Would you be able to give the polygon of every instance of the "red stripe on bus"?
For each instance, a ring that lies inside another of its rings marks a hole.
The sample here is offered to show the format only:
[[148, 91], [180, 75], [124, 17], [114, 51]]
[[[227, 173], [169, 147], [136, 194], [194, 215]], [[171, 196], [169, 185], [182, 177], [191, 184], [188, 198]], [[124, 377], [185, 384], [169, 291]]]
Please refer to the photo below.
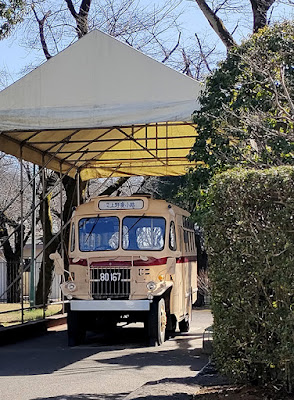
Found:
[[130, 267], [131, 265], [131, 261], [117, 261], [113, 260], [115, 261], [94, 261], [90, 263], [90, 266], [108, 266], [126, 266]]
[[[150, 266], [163, 265], [167, 263], [168, 257], [158, 258], [151, 257], [146, 260], [138, 259], [133, 261], [133, 266]], [[131, 261], [118, 261], [115, 260], [111, 261], [94, 261], [90, 263], [90, 267], [101, 266], [116, 266], [114, 267], [124, 266], [131, 267], [132, 264]], [[186, 263], [194, 261], [198, 261], [196, 256], [184, 256], [176, 258], [176, 263]], [[70, 258], [70, 264], [77, 265], [88, 266], [87, 259], [81, 259], [75, 262]]]
[[[148, 258], [148, 260], [136, 259], [138, 260], [133, 260], [133, 264], [135, 266], [144, 266], [159, 265], [163, 265], [167, 263], [167, 257], [157, 259], [153, 257], [152, 258]], [[118, 261], [112, 260], [114, 261], [94, 261], [89, 265], [94, 266], [131, 266], [132, 262], [130, 261]]]
[[197, 256], [181, 256], [183, 257], [179, 257], [176, 259], [176, 263], [185, 263], [195, 261], [197, 261]]
[[79, 260], [74, 262], [74, 259], [70, 259], [69, 262], [70, 260], [70, 264], [75, 265], [79, 265], [86, 266], [88, 265], [87, 260], [88, 259], [79, 259]]

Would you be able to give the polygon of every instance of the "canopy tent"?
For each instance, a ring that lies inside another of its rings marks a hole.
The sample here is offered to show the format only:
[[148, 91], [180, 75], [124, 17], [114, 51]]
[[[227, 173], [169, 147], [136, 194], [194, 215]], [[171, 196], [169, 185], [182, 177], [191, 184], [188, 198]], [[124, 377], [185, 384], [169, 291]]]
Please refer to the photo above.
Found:
[[0, 150], [24, 159], [73, 176], [79, 169], [82, 179], [98, 177], [133, 175], [182, 175], [190, 164], [185, 157], [195, 141], [195, 127], [191, 122], [191, 115], [194, 110], [199, 108], [198, 99], [202, 87], [200, 83], [156, 61], [125, 44], [99, 31], [93, 31], [0, 93]]

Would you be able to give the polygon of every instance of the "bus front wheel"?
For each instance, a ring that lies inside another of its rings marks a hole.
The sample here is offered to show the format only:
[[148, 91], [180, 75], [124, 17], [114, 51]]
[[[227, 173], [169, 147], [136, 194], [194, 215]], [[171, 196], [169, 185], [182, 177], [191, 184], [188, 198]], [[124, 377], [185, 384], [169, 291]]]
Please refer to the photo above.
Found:
[[75, 346], [82, 344], [85, 339], [86, 334], [86, 330], [84, 324], [84, 322], [83, 313], [82, 313], [78, 311], [73, 311], [69, 309], [68, 310], [67, 315], [68, 337], [68, 345], [72, 347]]
[[154, 300], [151, 304], [149, 315], [149, 341], [150, 345], [157, 346], [155, 345], [160, 345], [164, 342], [166, 329], [167, 319], [165, 306], [165, 302], [163, 298]]

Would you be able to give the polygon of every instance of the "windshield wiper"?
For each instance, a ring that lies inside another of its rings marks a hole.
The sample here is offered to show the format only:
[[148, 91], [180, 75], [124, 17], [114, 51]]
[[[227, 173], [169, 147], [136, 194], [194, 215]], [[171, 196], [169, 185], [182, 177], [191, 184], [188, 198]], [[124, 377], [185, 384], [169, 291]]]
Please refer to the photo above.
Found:
[[141, 217], [139, 217], [137, 221], [129, 228], [127, 232], [123, 234], [123, 240], [124, 238], [128, 233], [129, 235], [129, 233], [134, 227], [145, 215], [144, 213]]
[[95, 217], [96, 220], [94, 224], [93, 222], [93, 225], [86, 239], [85, 238], [85, 242], [86, 244], [89, 238], [93, 232], [93, 231], [97, 224], [100, 217], [98, 214], [97, 217]]

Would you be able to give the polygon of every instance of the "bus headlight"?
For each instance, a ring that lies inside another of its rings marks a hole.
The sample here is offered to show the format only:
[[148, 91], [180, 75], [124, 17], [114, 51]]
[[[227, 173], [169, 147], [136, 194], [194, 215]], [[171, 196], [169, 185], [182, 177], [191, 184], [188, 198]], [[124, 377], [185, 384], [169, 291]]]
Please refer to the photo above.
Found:
[[68, 282], [66, 286], [69, 291], [72, 292], [76, 290], [76, 285], [72, 282]]
[[146, 286], [148, 290], [153, 291], [156, 287], [157, 286], [155, 282], [153, 281], [151, 281], [147, 283]]

